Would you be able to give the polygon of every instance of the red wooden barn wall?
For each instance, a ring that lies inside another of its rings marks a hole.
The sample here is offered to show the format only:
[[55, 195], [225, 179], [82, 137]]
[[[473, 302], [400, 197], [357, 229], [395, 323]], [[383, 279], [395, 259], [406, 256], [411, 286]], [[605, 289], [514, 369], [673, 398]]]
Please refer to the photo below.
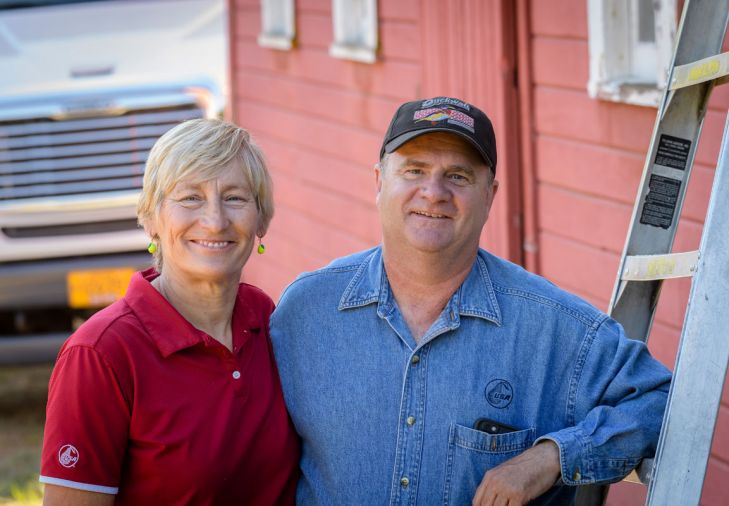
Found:
[[379, 2], [380, 61], [373, 65], [335, 59], [327, 53], [332, 39], [331, 0], [302, 0], [296, 1], [297, 47], [291, 52], [260, 48], [255, 41], [260, 29], [260, 8], [258, 0], [236, 0], [231, 2], [232, 118], [249, 129], [267, 153], [274, 179], [277, 212], [266, 240], [266, 257], [254, 258], [246, 269], [247, 279], [265, 288], [275, 298], [297, 273], [322, 266], [335, 257], [380, 243], [380, 229], [376, 215], [373, 165], [377, 161], [382, 137], [395, 110], [403, 101], [442, 94], [454, 95], [476, 103], [488, 110], [499, 133], [499, 177], [502, 187], [484, 235], [484, 243], [501, 255], [519, 262], [521, 253], [518, 211], [519, 197], [518, 170], [505, 170], [510, 167], [518, 168], [516, 96], [513, 64], [515, 57], [513, 4], [507, 1], [454, 0], [447, 9], [441, 0], [404, 0]]
[[[266, 239], [266, 255], [252, 258], [245, 270], [246, 280], [264, 288], [275, 299], [297, 273], [324, 265], [333, 258], [379, 243], [380, 231], [376, 215], [373, 171], [383, 134], [396, 107], [403, 101], [439, 94], [459, 96], [482, 106], [493, 118], [498, 136], [500, 193], [485, 234], [484, 244], [496, 253], [521, 263], [606, 309], [655, 117], [655, 109], [595, 100], [587, 96], [588, 58], [586, 0], [379, 0], [379, 63], [369, 65], [334, 59], [327, 54], [332, 39], [331, 0], [296, 0], [297, 48], [286, 52], [262, 48], [255, 42], [260, 29], [259, 0], [231, 0], [232, 119], [250, 130], [267, 154], [275, 184], [276, 214]], [[729, 97], [729, 90], [719, 88], [712, 97], [675, 247], [677, 251], [697, 248]], [[653, 354], [672, 367], [690, 282], [675, 281], [665, 284], [650, 344]], [[724, 396], [701, 504], [721, 504], [729, 486], [729, 399]], [[643, 487], [624, 483], [612, 488], [609, 504], [642, 504]], [[513, 72], [519, 67], [519, 89]]]

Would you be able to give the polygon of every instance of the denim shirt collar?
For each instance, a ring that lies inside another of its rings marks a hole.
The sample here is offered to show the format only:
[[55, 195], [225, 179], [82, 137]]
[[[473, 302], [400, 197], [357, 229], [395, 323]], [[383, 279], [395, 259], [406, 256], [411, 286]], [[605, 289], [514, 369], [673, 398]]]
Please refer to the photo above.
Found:
[[[469, 316], [481, 318], [500, 326], [502, 321], [501, 312], [487, 267], [485, 259], [480, 250], [470, 272], [459, 288], [450, 298], [445, 309], [445, 314], [449, 315], [453, 325], [458, 326], [460, 316]], [[395, 303], [386, 274], [382, 257], [382, 249], [379, 247], [372, 250], [371, 254], [364, 259], [350, 282], [343, 293], [339, 303], [338, 310], [344, 310], [363, 306], [378, 302], [377, 312], [380, 317], [385, 317], [395, 309]]]

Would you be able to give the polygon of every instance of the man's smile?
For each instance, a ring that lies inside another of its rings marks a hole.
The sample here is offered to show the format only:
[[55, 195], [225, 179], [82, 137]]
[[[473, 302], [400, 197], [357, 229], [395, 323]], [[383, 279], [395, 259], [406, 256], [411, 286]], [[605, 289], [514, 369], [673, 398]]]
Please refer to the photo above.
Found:
[[442, 214], [433, 213], [424, 211], [412, 211], [411, 213], [416, 215], [430, 218], [443, 219], [450, 219], [450, 217]]

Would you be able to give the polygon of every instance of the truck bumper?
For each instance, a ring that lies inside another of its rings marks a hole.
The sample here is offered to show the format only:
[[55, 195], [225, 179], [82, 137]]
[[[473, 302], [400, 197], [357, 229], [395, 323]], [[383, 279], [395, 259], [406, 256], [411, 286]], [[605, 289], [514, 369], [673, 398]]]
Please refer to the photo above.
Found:
[[145, 252], [117, 253], [116, 254], [22, 262], [0, 264], [0, 310], [17, 310], [47, 307], [67, 307], [67, 275], [70, 271], [122, 267], [130, 267], [136, 270], [141, 270], [151, 265], [151, 256]]

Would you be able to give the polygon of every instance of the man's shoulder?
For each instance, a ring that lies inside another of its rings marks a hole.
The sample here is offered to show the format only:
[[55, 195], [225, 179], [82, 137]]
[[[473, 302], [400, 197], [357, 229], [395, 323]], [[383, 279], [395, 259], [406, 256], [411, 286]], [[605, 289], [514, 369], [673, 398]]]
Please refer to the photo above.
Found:
[[314, 272], [319, 273], [332, 273], [352, 271], [358, 269], [363, 263], [368, 261], [372, 256], [380, 250], [379, 246], [371, 248], [354, 253], [332, 260], [329, 264]]
[[338, 295], [344, 290], [354, 274], [379, 250], [379, 246], [368, 249], [335, 259], [325, 266], [316, 270], [299, 274], [295, 280], [285, 289], [281, 297], [282, 301], [287, 297], [301, 292], [302, 291], [307, 292], [313, 289], [322, 289], [330, 290], [335, 289], [338, 285], [343, 285]]
[[480, 249], [479, 257], [484, 261], [493, 285], [495, 292], [505, 298], [516, 299], [523, 303], [549, 307], [584, 321], [585, 323], [592, 324], [597, 320], [603, 319], [606, 315], [583, 298], [560, 287], [544, 277], [528, 271], [521, 266]]

